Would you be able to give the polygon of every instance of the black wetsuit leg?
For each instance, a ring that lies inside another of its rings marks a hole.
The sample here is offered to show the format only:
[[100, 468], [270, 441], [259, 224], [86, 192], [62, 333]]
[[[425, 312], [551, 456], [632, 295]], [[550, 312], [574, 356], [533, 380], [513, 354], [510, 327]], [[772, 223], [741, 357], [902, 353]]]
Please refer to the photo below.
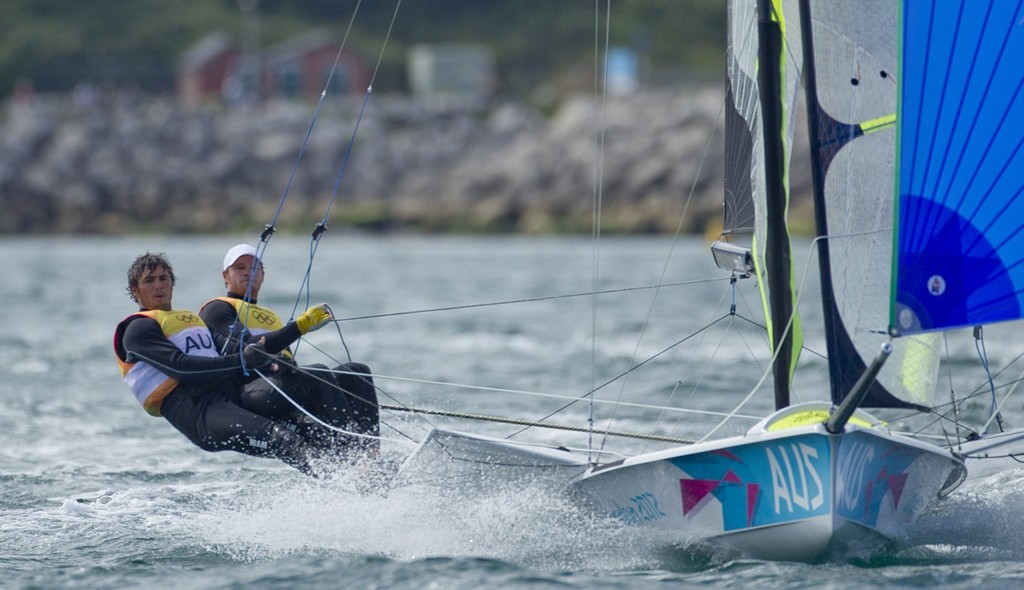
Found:
[[186, 393], [172, 392], [162, 403], [161, 412], [168, 421], [194, 444], [207, 451], [217, 451], [230, 450], [254, 456], [276, 458], [307, 474], [312, 474], [311, 462], [316, 456], [316, 449], [303, 438], [278, 421], [247, 411], [221, 392], [211, 392], [194, 398]]
[[[371, 378], [355, 375], [331, 374], [323, 364], [315, 364], [304, 367], [287, 379], [288, 391], [300, 392], [309, 401], [304, 407], [322, 421], [340, 430], [377, 437], [379, 433], [376, 394]], [[375, 438], [356, 437], [333, 430], [318, 433], [320, 442], [337, 455], [347, 454], [349, 450], [369, 451], [375, 455], [379, 450], [379, 440]], [[337, 370], [363, 373], [369, 373], [368, 366], [358, 363], [347, 363], [339, 366]]]
[[302, 413], [296, 407], [277, 391], [277, 387], [284, 391], [293, 400], [302, 407], [309, 408], [313, 401], [305, 389], [292, 387], [291, 379], [281, 375], [275, 375], [264, 379], [258, 379], [246, 384], [239, 396], [239, 405], [252, 412], [268, 418], [282, 420], [293, 421], [297, 415]]
[[[299, 434], [310, 444], [322, 450], [336, 451], [333, 433], [330, 429], [317, 422], [319, 420], [334, 425], [330, 420], [324, 418], [319, 410], [320, 406], [314, 387], [301, 381], [293, 370], [246, 384], [239, 397], [239, 405], [245, 409], [264, 417], [283, 422], [286, 426]], [[278, 389], [285, 392], [290, 400], [285, 398]], [[315, 417], [310, 417], [307, 412]]]
[[[319, 364], [283, 372], [265, 379], [260, 379], [246, 384], [239, 397], [239, 406], [263, 417], [285, 422], [310, 443], [337, 457], [343, 457], [354, 449], [369, 451], [373, 454], [379, 452], [379, 440], [375, 438], [354, 437], [323, 426], [317, 420], [341, 430], [378, 437], [379, 433], [378, 409], [376, 391], [367, 365], [359, 363], [344, 363], [335, 369], [364, 375], [351, 375], [328, 372], [326, 366]], [[282, 395], [276, 388], [281, 389], [297, 404], [316, 419], [310, 417]]]
[[377, 394], [370, 368], [366, 364], [355, 362], [348, 362], [335, 367], [336, 372], [332, 374], [347, 401], [350, 421], [357, 432], [378, 436], [380, 432], [379, 423], [379, 407]]

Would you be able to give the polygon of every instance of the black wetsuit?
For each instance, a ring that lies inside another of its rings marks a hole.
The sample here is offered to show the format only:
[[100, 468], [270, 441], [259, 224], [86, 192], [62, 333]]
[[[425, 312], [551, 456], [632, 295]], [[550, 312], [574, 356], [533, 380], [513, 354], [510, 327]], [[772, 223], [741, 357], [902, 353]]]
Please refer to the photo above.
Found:
[[243, 383], [240, 353], [214, 357], [186, 355], [164, 335], [156, 321], [139, 315], [129, 321], [124, 328], [117, 354], [124, 360], [144, 360], [179, 383], [164, 399], [159, 412], [178, 430], [197, 446], [208, 451], [231, 450], [255, 456], [277, 458], [306, 473], [311, 473], [311, 462], [317, 455], [317, 448], [291, 430], [286, 424], [242, 407]]
[[[352, 448], [363, 449], [375, 454], [379, 448], [379, 419], [378, 399], [369, 367], [363, 363], [349, 362], [336, 366], [333, 372], [324, 371], [328, 367], [318, 364], [297, 368], [292, 360], [280, 356], [279, 372], [268, 376], [268, 380], [259, 379], [245, 385], [240, 404], [258, 414], [298, 425], [300, 433], [312, 442], [343, 456]], [[220, 351], [237, 350], [240, 332], [246, 344], [260, 339], [249, 333], [238, 321], [236, 308], [228, 302], [215, 299], [204, 305], [199, 314], [214, 335], [215, 344]], [[260, 335], [265, 338], [265, 348], [268, 353], [279, 354], [301, 336], [295, 323], [288, 323], [283, 328]], [[350, 437], [322, 427], [306, 416], [276, 390], [276, 385], [300, 406], [324, 422], [345, 431], [368, 435], [373, 438]], [[241, 300], [237, 294], [228, 293], [228, 297]]]

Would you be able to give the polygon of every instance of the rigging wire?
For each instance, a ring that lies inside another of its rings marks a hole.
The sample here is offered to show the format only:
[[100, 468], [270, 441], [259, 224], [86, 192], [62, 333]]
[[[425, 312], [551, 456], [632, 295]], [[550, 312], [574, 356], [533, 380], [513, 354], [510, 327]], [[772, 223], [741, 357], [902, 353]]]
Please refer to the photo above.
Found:
[[553, 295], [473, 304], [457, 305], [423, 309], [356, 316], [344, 318], [335, 318], [333, 322], [342, 322], [395, 317], [428, 313], [443, 312], [526, 303], [530, 303], [570, 298], [622, 293], [635, 291], [702, 284], [725, 281], [729, 280], [728, 277], [711, 277], [670, 283], [618, 288]]
[[[377, 61], [367, 88], [338, 172], [332, 194], [323, 217], [312, 232], [309, 257], [306, 270], [296, 296], [296, 300], [289, 318], [294, 319], [304, 292], [306, 296], [306, 306], [309, 307], [311, 288], [311, 275], [313, 262], [320, 238], [327, 228], [326, 223], [338, 194], [341, 181], [353, 150], [360, 123], [364, 117], [366, 108], [395, 24], [403, 0], [397, 0]], [[319, 118], [324, 101], [337, 70], [340, 59], [345, 49], [362, 1], [358, 0], [318, 101], [311, 120], [299, 149], [271, 222], [265, 226], [257, 245], [253, 269], [244, 297], [246, 301], [250, 299], [255, 270], [262, 262], [262, 258], [273, 234], [301, 162], [316, 122]], [[348, 350], [338, 326], [338, 331], [347, 355]], [[241, 329], [248, 325], [247, 316]], [[243, 373], [248, 374], [244, 365], [243, 360]], [[296, 345], [296, 350], [301, 343], [301, 339]], [[242, 339], [239, 343], [241, 353]], [[232, 335], [235, 328], [233, 324]]]
[[[730, 321], [715, 348], [711, 356], [716, 359], [725, 340], [735, 327], [737, 319], [746, 321], [755, 325], [759, 325], [749, 319], [736, 314], [735, 297], [738, 278], [734, 275], [731, 280], [729, 293], [733, 294], [729, 313]], [[691, 365], [696, 362], [696, 357], [706, 335], [711, 332], [705, 332], [689, 357], [674, 385], [666, 405], [672, 404], [676, 394], [682, 385], [684, 376], [689, 374]], [[694, 383], [690, 390], [689, 399], [693, 399], [693, 395], [700, 389], [711, 367], [709, 362], [704, 367], [704, 373]], [[683, 415], [679, 415], [669, 429], [673, 433], [683, 419]], [[655, 422], [655, 429], [666, 416], [666, 412], [662, 410]], [[760, 365], [748, 343], [747, 348], [756, 364]], [[727, 294], [723, 292], [723, 296], [715, 310], [716, 314]]]
[[[584, 427], [556, 424], [496, 416], [475, 414], [399, 406], [393, 406], [381, 405], [381, 409], [410, 412], [420, 415], [426, 414], [440, 416], [525, 426], [573, 432], [580, 432], [591, 433], [590, 428]], [[612, 436], [685, 445], [693, 444], [694, 441], [675, 437], [620, 431], [608, 431], [605, 436]], [[593, 452], [589, 447], [587, 452]]]
[[[398, 405], [378, 404], [378, 410], [394, 412], [410, 412], [422, 419], [426, 416], [438, 416], [526, 426], [573, 432], [588, 432], [587, 428], [568, 425], [562, 425], [498, 416], [412, 407], [398, 402]], [[386, 422], [381, 422], [405, 437], [401, 440], [353, 432], [327, 423], [313, 414], [292, 398], [276, 383], [259, 369], [252, 370], [265, 381], [289, 403], [303, 414], [321, 426], [334, 432], [358, 438], [386, 440], [408, 444], [418, 444], [416, 439], [402, 432], [399, 428]], [[370, 377], [371, 375], [347, 371], [324, 369], [313, 370], [307, 367], [295, 367], [300, 372], [345, 395], [349, 394], [335, 383], [321, 377], [318, 373], [331, 374], [341, 374]], [[606, 435], [619, 437], [678, 444], [692, 444], [693, 441], [677, 437], [620, 431], [611, 431]], [[477, 386], [476, 389], [510, 393], [516, 391], [496, 388], [486, 388]], [[529, 392], [515, 392], [525, 394], [552, 397], [565, 397]], [[372, 375], [375, 379], [388, 377], [380, 375]], [[375, 385], [377, 391], [386, 394], [383, 390]], [[715, 412], [695, 412], [713, 414]]]
[[[600, 0], [595, 0], [594, 47], [595, 60], [594, 83], [594, 97], [600, 96], [601, 116], [595, 131], [594, 146], [592, 210], [592, 241], [593, 245], [592, 264], [592, 290], [596, 293], [600, 278], [600, 243], [603, 194], [604, 159], [607, 118], [607, 81], [611, 11], [611, 0], [606, 1], [603, 71], [600, 32], [601, 13]], [[591, 301], [591, 392], [596, 383], [597, 377], [597, 324], [599, 301], [596, 294]], [[592, 396], [588, 405], [588, 449], [593, 449], [594, 411]], [[588, 463], [593, 463], [593, 455], [588, 455]]]
[[[725, 105], [723, 100], [715, 119], [712, 132], [705, 146], [698, 168], [684, 203], [683, 210], [680, 215], [674, 235], [661, 270], [658, 285], [665, 285], [664, 281], [683, 230], [684, 223], [688, 215], [689, 208], [692, 202], [715, 136], [715, 131], [723, 113]], [[660, 288], [656, 288], [649, 305], [647, 315], [641, 328], [634, 350], [632, 359], [634, 362], [653, 315]], [[626, 381], [624, 380], [620, 389], [618, 399], [622, 399], [625, 393]], [[614, 412], [608, 423], [609, 429], [616, 416]], [[602, 450], [606, 441], [603, 441], [601, 446]]]
[[[772, 373], [772, 367], [775, 363], [782, 347], [778, 347], [773, 352], [771, 361], [763, 372], [761, 377], [748, 394], [740, 402], [730, 414], [701, 437], [698, 441], [704, 441], [734, 418], [734, 413], [745, 407]], [[812, 245], [808, 252], [801, 280], [796, 292], [797, 296], [793, 306], [793, 311], [783, 329], [783, 339], [792, 329], [797, 309], [809, 276], [812, 262], [816, 259], [815, 252], [818, 246], [819, 241], [829, 239], [829, 236], [819, 236], [812, 241]]]
[[[376, 379], [407, 382], [424, 385], [438, 386], [484, 392], [519, 395], [571, 401], [575, 403], [579, 401], [578, 396], [572, 396], [498, 387], [459, 383], [386, 375], [377, 373], [372, 376]], [[725, 416], [724, 412], [694, 409], [652, 404], [644, 404], [632, 402], [619, 402], [596, 399], [595, 404], [618, 404], [641, 409], [649, 409], [686, 414], [717, 416]], [[320, 372], [355, 375], [361, 374], [346, 371], [328, 370], [322, 370]], [[758, 420], [762, 416], [744, 415], [739, 415], [740, 418]], [[408, 411], [412, 408], [404, 408]]]
[[[721, 321], [728, 319], [728, 315], [719, 318], [652, 355], [643, 361], [632, 365], [626, 370], [608, 380], [589, 391], [541, 418], [536, 422], [543, 422], [581, 401], [589, 399], [598, 391], [614, 383], [659, 357], [702, 333]], [[527, 430], [528, 426], [511, 434], [505, 438], [512, 438]], [[736, 413], [730, 413], [726, 417], [735, 417]], [[616, 401], [616, 405], [622, 404], [620, 401]]]
[[[598, 131], [595, 135], [593, 210], [593, 289], [596, 293], [600, 275], [600, 247], [603, 187], [603, 175], [607, 121], [608, 94], [607, 73], [610, 42], [611, 0], [606, 5], [603, 56], [600, 35], [601, 11], [600, 0], [595, 0], [595, 96], [600, 96], [601, 114]], [[591, 390], [579, 399], [589, 398], [588, 417], [589, 428], [593, 429], [595, 420], [593, 410], [594, 393], [611, 382], [596, 386], [597, 372], [596, 350], [598, 303], [596, 296], [592, 303], [591, 322], [592, 326], [591, 369]], [[672, 245], [664, 263], [659, 281], [662, 286], [677, 243], [702, 170], [715, 136], [713, 132], [706, 144], [698, 172], [686, 200], [673, 240]], [[656, 287], [648, 308], [648, 313], [637, 339], [630, 365], [634, 364], [655, 307], [660, 287]], [[611, 417], [606, 422], [605, 430], [606, 436], [602, 439], [599, 449], [603, 450], [607, 442], [607, 437], [617, 416], [617, 411], [613, 410]], [[618, 398], [620, 402], [625, 392], [627, 379], [622, 378]], [[715, 128], [724, 110], [724, 100], [715, 121]], [[633, 369], [612, 380], [627, 376]], [[593, 448], [593, 440], [589, 443]]]
[[[294, 303], [289, 319], [294, 319], [304, 292], [306, 296], [306, 307], [310, 305], [311, 293], [311, 275], [313, 263], [320, 238], [327, 228], [326, 223], [329, 217], [332, 206], [338, 195], [340, 184], [351, 155], [360, 124], [365, 114], [366, 108], [401, 6], [403, 0], [397, 0], [377, 61], [367, 88], [338, 172], [332, 194], [322, 219], [315, 227], [311, 235], [310, 250], [307, 266]], [[299, 150], [272, 220], [265, 228], [256, 247], [256, 252], [244, 300], [249, 301], [251, 297], [252, 285], [266, 249], [272, 236], [308, 143], [348, 40], [362, 1], [358, 0], [342, 41], [340, 45]], [[347, 356], [352, 360], [339, 324], [335, 324], [340, 339]], [[251, 307], [246, 305], [246, 316], [239, 331], [243, 332], [248, 324], [248, 315]], [[244, 339], [239, 338], [239, 351], [241, 354], [244, 344]], [[293, 353], [297, 351], [303, 340], [301, 338], [295, 345]], [[248, 375], [243, 356], [242, 366], [243, 374]], [[234, 334], [235, 324], [232, 324], [230, 336]]]
[[989, 427], [994, 419], [998, 425], [1000, 433], [1004, 431], [1003, 419], [997, 403], [996, 394], [987, 354], [984, 343], [983, 328], [980, 326], [975, 326], [974, 331], [975, 348], [978, 354], [982, 366], [986, 374], [989, 387], [991, 394], [990, 415], [982, 430], [982, 434], [987, 434]]
[[[558, 413], [584, 399], [578, 397], [494, 387], [427, 380], [378, 374], [373, 374], [376, 390], [397, 403], [402, 404], [376, 384], [380, 380], [390, 380], [498, 393], [523, 395], [565, 400], [570, 402], [554, 413]], [[505, 438], [511, 438], [526, 428], [535, 427], [584, 432], [588, 430], [575, 427], [564, 427], [543, 422], [555, 414], [533, 421], [429, 409], [416, 408], [404, 405], [393, 406], [382, 404], [378, 407], [383, 410], [408, 412], [416, 414], [421, 418], [425, 415], [436, 415], [522, 425], [527, 427]], [[723, 412], [683, 408], [660, 405], [632, 403], [619, 400], [594, 400], [595, 403], [611, 404], [644, 409], [652, 409], [660, 411], [663, 416], [665, 412], [713, 416], [725, 416]], [[693, 441], [675, 437], [658, 435], [646, 435], [616, 431], [611, 431], [608, 435], [655, 441], [687, 444]], [[343, 394], [347, 393], [328, 380], [320, 377], [314, 373], [329, 373], [370, 376], [343, 370], [318, 369], [313, 371], [300, 367], [296, 370], [305, 372], [322, 383], [339, 391]], [[733, 413], [731, 417], [750, 420], [758, 420], [758, 416]], [[634, 370], [680, 343], [676, 343], [630, 370]], [[326, 356], [331, 357], [328, 353], [312, 345], [316, 349]], [[608, 454], [605, 450], [593, 451], [602, 454]], [[608, 385], [616, 379], [613, 379], [601, 387]], [[617, 379], [628, 373], [621, 374]], [[395, 426], [389, 424], [395, 430]]]
[[387, 438], [377, 435], [371, 435], [351, 431], [329, 424], [313, 414], [293, 399], [276, 383], [258, 369], [252, 369], [258, 375], [276, 391], [280, 395], [299, 411], [319, 425], [334, 432], [357, 438], [380, 440], [387, 440], [391, 442], [397, 442], [405, 444], [418, 445], [418, 441], [397, 430], [401, 434], [408, 440], [402, 439], [393, 439]]
[[[1021, 383], [1024, 379], [1024, 371], [1023, 369], [1017, 378], [1009, 382], [1005, 386], [1009, 386], [1009, 389], [1003, 397], [996, 409], [997, 413], [1001, 412], [1002, 409], [1009, 400], [1010, 396], [1014, 394]], [[1002, 369], [995, 375], [997, 376], [1009, 369], [1010, 366], [1015, 363], [1023, 357], [1024, 357], [1024, 353], [1020, 353]], [[985, 430], [989, 427], [991, 420], [991, 416], [989, 420], [984, 426]]]
[[[950, 409], [943, 412], [933, 411], [936, 421], [948, 422], [953, 424], [957, 429], [956, 434], [956, 441], [971, 440], [977, 438], [988, 430], [995, 415], [991, 413], [988, 420], [978, 429], [968, 429], [970, 433], [966, 437], [962, 436], [959, 429], [968, 427], [962, 423], [959, 411], [961, 405], [978, 397], [988, 394], [995, 395], [995, 390], [1007, 388], [1006, 392], [995, 409], [999, 414], [1024, 380], [1024, 369], [1017, 377], [996, 385], [995, 380], [999, 378], [1015, 364], [1024, 358], [1024, 353], [1020, 353], [993, 375], [987, 368], [985, 382], [978, 385], [969, 393], [957, 398], [951, 382], [951, 402], [949, 402]], [[933, 422], [920, 429], [923, 430], [935, 423]]]
[[358, 0], [341, 44], [336, 55], [323, 90], [322, 90], [311, 120], [282, 193], [277, 209], [270, 223], [265, 228], [260, 240], [261, 244], [267, 243], [274, 232], [285, 202], [288, 196], [296, 173], [302, 160], [304, 153], [315, 124], [319, 116], [324, 101], [340, 60], [360, 7], [362, 0]]
[[292, 318], [299, 308], [303, 292], [306, 296], [306, 307], [310, 305], [311, 291], [311, 278], [312, 268], [320, 238], [327, 229], [327, 224], [331, 211], [339, 193], [340, 186], [352, 154], [360, 125], [364, 117], [367, 105], [370, 97], [394, 28], [402, 2], [402, 0], [397, 0], [374, 68], [357, 117], [336, 176], [334, 187], [322, 218], [311, 233], [310, 250], [308, 263], [292, 312]]
[[[948, 380], [949, 392], [953, 417], [953, 425], [955, 429], [955, 439], [958, 443], [963, 440], [961, 433], [961, 425], [959, 413], [960, 409], [953, 383], [952, 367], [948, 366], [946, 371]], [[949, 346], [949, 336], [945, 331], [942, 338], [946, 356], [948, 359], [950, 355]], [[948, 443], [949, 439], [946, 429], [946, 423], [940, 420], [943, 433]]]
[[[318, 119], [328, 90], [333, 79], [353, 26], [363, 0], [358, 0], [352, 14], [331, 68], [296, 156], [271, 221], [265, 227], [255, 248], [256, 252], [253, 263], [248, 284], [243, 297], [245, 301], [250, 301], [253, 283], [258, 268], [262, 263], [263, 256], [276, 227], [307, 146], [313, 130]], [[246, 315], [239, 328], [239, 333], [244, 333], [248, 325], [250, 306], [246, 306]], [[231, 325], [228, 342], [234, 334], [236, 326], [241, 318], [236, 318], [236, 322]], [[244, 339], [239, 338], [239, 351], [241, 354], [244, 344]], [[249, 375], [243, 359], [242, 365], [243, 373]]]

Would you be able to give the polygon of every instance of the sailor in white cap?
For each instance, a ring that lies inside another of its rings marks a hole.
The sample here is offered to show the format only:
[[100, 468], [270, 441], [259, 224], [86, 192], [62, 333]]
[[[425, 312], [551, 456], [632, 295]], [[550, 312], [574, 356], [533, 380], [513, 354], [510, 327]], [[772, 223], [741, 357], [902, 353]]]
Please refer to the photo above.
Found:
[[[298, 366], [289, 348], [298, 338], [329, 323], [333, 318], [326, 304], [314, 305], [293, 322], [285, 323], [273, 310], [259, 305], [257, 301], [265, 276], [265, 268], [261, 260], [257, 261], [257, 249], [248, 244], [238, 244], [228, 250], [223, 260], [222, 275], [227, 294], [205, 303], [199, 314], [209, 327], [220, 350], [227, 351], [263, 338], [266, 352], [279, 355], [278, 371], [268, 376], [268, 380], [258, 379], [246, 385], [241, 402], [243, 406], [259, 414], [280, 420], [332, 455], [346, 457], [354, 453], [376, 455], [379, 449], [379, 414], [377, 397], [370, 368], [363, 363], [353, 362], [342, 363], [329, 372], [324, 365]], [[286, 392], [294, 402], [324, 422], [338, 429], [366, 436], [347, 436], [319, 425], [277, 392], [275, 386]]]

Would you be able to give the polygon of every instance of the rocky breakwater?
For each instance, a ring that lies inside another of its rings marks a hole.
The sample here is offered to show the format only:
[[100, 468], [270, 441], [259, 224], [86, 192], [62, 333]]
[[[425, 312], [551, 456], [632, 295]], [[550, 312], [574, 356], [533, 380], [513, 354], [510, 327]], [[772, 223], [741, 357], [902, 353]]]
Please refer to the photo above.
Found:
[[600, 197], [603, 228], [615, 232], [647, 232], [700, 231], [720, 214], [724, 155], [720, 89], [701, 89], [684, 92], [654, 92], [614, 98], [605, 105], [590, 97], [568, 99], [549, 117], [514, 103], [479, 106], [426, 104], [403, 98], [371, 96], [359, 119], [362, 101], [326, 100], [313, 126], [311, 105], [279, 104], [247, 109], [187, 109], [165, 100], [75, 106], [60, 98], [38, 99], [30, 105], [10, 106], [3, 117], [0, 138], [0, 233], [84, 233], [253, 231], [276, 219], [280, 228], [311, 229], [331, 207], [327, 226], [432, 231], [513, 231], [537, 233], [590, 230], [595, 201]]

